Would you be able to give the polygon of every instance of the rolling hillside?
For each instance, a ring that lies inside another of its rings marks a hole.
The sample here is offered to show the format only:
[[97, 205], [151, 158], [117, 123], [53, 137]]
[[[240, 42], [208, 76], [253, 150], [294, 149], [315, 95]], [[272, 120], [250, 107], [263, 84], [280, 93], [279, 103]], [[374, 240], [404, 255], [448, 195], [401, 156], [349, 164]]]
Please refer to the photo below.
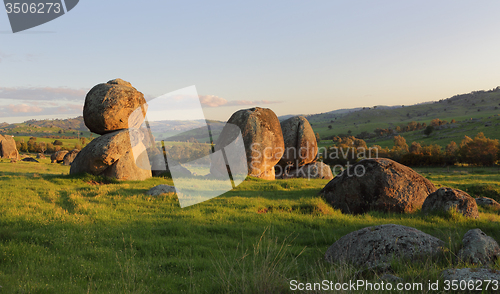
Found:
[[[404, 126], [413, 121], [429, 125], [432, 120], [437, 118], [449, 122], [455, 119], [456, 123], [439, 127], [428, 137], [424, 135], [422, 130], [400, 133], [408, 142], [417, 141], [432, 144], [446, 145], [451, 141], [460, 142], [465, 135], [474, 136], [479, 132], [483, 132], [488, 137], [495, 139], [500, 139], [500, 116], [500, 86], [490, 91], [476, 91], [466, 94], [456, 95], [450, 98], [437, 101], [407, 106], [383, 107], [379, 106], [367, 107], [340, 114], [331, 112], [306, 116], [313, 127], [314, 131], [319, 133], [322, 140], [322, 145], [330, 143], [333, 136], [344, 134], [360, 135], [363, 131], [372, 134], [376, 128], [385, 129], [389, 128], [394, 129], [398, 126]], [[366, 140], [368, 144], [377, 144], [383, 146], [392, 146], [392, 139], [393, 135], [385, 137], [374, 138]]]

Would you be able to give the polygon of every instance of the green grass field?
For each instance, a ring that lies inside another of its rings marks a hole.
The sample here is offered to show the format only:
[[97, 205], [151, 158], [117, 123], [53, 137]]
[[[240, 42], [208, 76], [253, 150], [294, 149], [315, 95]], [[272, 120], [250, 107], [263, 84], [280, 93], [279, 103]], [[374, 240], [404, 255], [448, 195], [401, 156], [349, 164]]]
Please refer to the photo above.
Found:
[[[441, 216], [425, 216], [419, 213], [402, 215], [373, 212], [356, 216], [342, 214], [325, 203], [316, 193], [329, 181], [300, 179], [267, 181], [249, 178], [234, 190], [204, 203], [181, 209], [174, 194], [152, 197], [144, 195], [148, 189], [159, 184], [173, 184], [172, 179], [154, 178], [140, 182], [116, 182], [93, 176], [68, 176], [69, 167], [50, 163], [47, 158], [38, 163], [0, 161], [0, 175], [2, 186], [0, 194], [0, 283], [3, 293], [291, 293], [288, 280], [319, 282], [324, 279], [341, 282], [358, 279], [378, 280], [377, 274], [368, 272], [356, 277], [356, 269], [348, 265], [330, 265], [322, 260], [326, 249], [338, 239], [346, 234], [367, 226], [392, 223], [415, 227], [446, 242], [447, 252], [434, 260], [415, 263], [396, 261], [392, 264], [395, 274], [409, 282], [424, 282], [438, 280], [442, 269], [454, 266], [454, 255], [460, 247], [463, 234], [470, 229], [479, 228], [500, 242], [500, 214], [481, 210], [480, 220], [469, 220], [455, 215]], [[418, 170], [438, 186], [448, 186], [468, 190], [475, 196], [485, 195], [500, 200], [500, 175], [497, 169], [428, 169]]]

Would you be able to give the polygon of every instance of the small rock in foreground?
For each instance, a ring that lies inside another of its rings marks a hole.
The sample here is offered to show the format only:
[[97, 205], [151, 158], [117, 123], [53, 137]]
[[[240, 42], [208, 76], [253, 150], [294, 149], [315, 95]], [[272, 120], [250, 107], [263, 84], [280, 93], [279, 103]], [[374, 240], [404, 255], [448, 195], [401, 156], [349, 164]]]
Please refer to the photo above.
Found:
[[486, 268], [464, 268], [462, 269], [447, 269], [442, 272], [442, 276], [444, 280], [451, 280], [464, 281], [491, 280], [495, 280], [500, 281], [500, 272], [492, 269]]
[[175, 187], [163, 184], [154, 187], [147, 191], [146, 194], [152, 196], [158, 196], [162, 194], [169, 193], [176, 193]]
[[500, 255], [500, 248], [497, 242], [492, 238], [488, 236], [483, 232], [479, 229], [473, 229], [466, 232], [462, 240], [463, 244], [463, 248], [459, 251], [458, 256], [462, 261], [468, 262], [474, 264], [481, 264], [485, 265], [494, 262]]

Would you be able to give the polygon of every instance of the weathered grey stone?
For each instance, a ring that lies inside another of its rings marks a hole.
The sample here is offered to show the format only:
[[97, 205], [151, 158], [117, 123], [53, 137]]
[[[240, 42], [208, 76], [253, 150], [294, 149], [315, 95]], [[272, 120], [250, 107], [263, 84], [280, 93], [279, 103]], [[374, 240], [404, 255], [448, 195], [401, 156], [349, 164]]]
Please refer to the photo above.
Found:
[[436, 190], [435, 186], [431, 182], [414, 171], [410, 168], [389, 159], [381, 158], [377, 159], [364, 159], [349, 168], [329, 182], [320, 192], [328, 203], [345, 213], [352, 213], [356, 214], [374, 210], [386, 212], [394, 212], [403, 213], [412, 212], [420, 208], [428, 195]]
[[[215, 144], [215, 153], [234, 142], [238, 137], [240, 129], [245, 148], [248, 171], [248, 175], [259, 178], [271, 180], [275, 180], [275, 174], [274, 167], [278, 162], [282, 156], [284, 149], [283, 137], [280, 124], [278, 118], [272, 110], [264, 108], [255, 107], [250, 109], [240, 110], [236, 112], [231, 116]], [[212, 161], [211, 171], [212, 175], [225, 174], [226, 164], [221, 156]], [[234, 126], [240, 127], [238, 131], [235, 130]]]
[[483, 232], [479, 229], [472, 229], [467, 232], [464, 236], [462, 241], [463, 243], [463, 248], [459, 251], [458, 256], [460, 260], [474, 264], [481, 264], [486, 265], [494, 262], [500, 255], [500, 248], [497, 242], [492, 238], [488, 236]]
[[[458, 281], [475, 281], [482, 280], [480, 281], [488, 280], [492, 281], [497, 280], [495, 281], [500, 281], [500, 271], [495, 270], [488, 268], [463, 268], [461, 269], [448, 269], [443, 271], [442, 274], [443, 279], [451, 281], [455, 280]], [[492, 290], [493, 288], [491, 287], [487, 290]], [[493, 284], [489, 285], [493, 287]], [[485, 289], [484, 287], [481, 288]]]
[[479, 206], [491, 208], [495, 210], [500, 210], [500, 205], [498, 202], [491, 198], [485, 197], [478, 197], [480, 198], [475, 198], [476, 204]]
[[444, 242], [432, 236], [422, 232], [414, 228], [392, 224], [386, 224], [373, 227], [368, 227], [345, 235], [328, 248], [325, 255], [326, 262], [335, 263], [349, 262], [357, 266], [363, 266], [368, 267], [388, 263], [394, 258], [401, 258], [411, 260], [416, 260], [422, 258], [428, 258], [440, 252]]
[[447, 188], [441, 188], [436, 191], [428, 196], [425, 200], [422, 206], [422, 212], [426, 213], [437, 212], [447, 212], [451, 210], [457, 211], [466, 217], [473, 218], [478, 218], [479, 216], [477, 205], [475, 200], [469, 195], [465, 192], [457, 189]]
[[123, 129], [132, 128], [138, 128], [142, 123], [147, 110], [147, 105], [143, 94], [135, 89], [131, 84], [120, 79], [115, 79], [103, 84], [98, 84], [91, 89], [86, 96], [83, 112], [83, 116], [85, 124], [92, 132], [99, 134], [104, 134]]
[[54, 163], [59, 163], [63, 162], [64, 158], [64, 156], [70, 151], [65, 150], [61, 150], [56, 152], [51, 155], [51, 162]]
[[76, 149], [73, 149], [73, 150], [65, 154], [64, 158], [63, 159], [63, 164], [66, 165], [71, 165], [71, 164], [76, 157], [80, 150]]
[[[120, 180], [143, 180], [151, 177], [151, 168], [144, 144], [142, 143], [143, 133], [138, 130], [132, 129], [128, 130], [123, 130], [103, 135], [93, 140], [84, 148], [78, 153], [71, 165], [70, 174], [84, 173], [88, 173], [96, 175], [101, 175]], [[135, 163], [140, 162], [139, 166]]]
[[281, 166], [276, 166], [275, 171], [276, 169], [277, 178], [285, 179], [290, 178], [297, 178], [320, 179], [333, 179], [333, 174], [329, 165], [325, 164], [322, 162], [314, 162], [305, 165], [296, 170], [293, 170], [285, 174]]
[[392, 283], [398, 283], [403, 282], [403, 279], [394, 275], [390, 274], [385, 274], [380, 277], [381, 282], [382, 281], [384, 281]]
[[313, 162], [316, 158], [318, 150], [316, 138], [314, 132], [307, 119], [302, 116], [294, 116], [280, 123], [283, 135], [285, 149], [282, 157], [278, 163], [282, 168], [297, 169], [309, 163]]
[[147, 191], [146, 194], [152, 196], [158, 196], [162, 194], [169, 193], [176, 193], [176, 191], [175, 187], [163, 184], [154, 187]]
[[16, 143], [12, 136], [6, 135], [0, 135], [0, 158], [8, 158], [17, 160], [20, 158], [19, 155], [18, 151], [16, 147]]

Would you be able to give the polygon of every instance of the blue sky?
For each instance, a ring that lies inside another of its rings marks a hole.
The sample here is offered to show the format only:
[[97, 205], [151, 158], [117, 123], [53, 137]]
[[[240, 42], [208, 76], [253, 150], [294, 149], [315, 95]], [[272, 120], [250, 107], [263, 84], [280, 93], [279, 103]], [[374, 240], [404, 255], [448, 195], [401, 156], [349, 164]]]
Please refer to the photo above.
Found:
[[120, 1], [112, 0], [102, 1], [82, 0], [72, 11], [53, 21], [24, 32], [12, 34], [5, 9], [0, 7], [0, 121], [19, 122], [30, 118], [80, 116], [85, 95], [94, 85], [116, 78], [127, 80], [148, 97], [154, 97], [195, 84], [202, 101], [203, 109], [208, 118], [226, 120], [235, 110], [256, 106], [269, 107], [279, 115], [319, 113], [337, 109], [379, 105], [406, 105], [451, 97], [456, 94], [494, 88], [500, 85], [499, 1]]

